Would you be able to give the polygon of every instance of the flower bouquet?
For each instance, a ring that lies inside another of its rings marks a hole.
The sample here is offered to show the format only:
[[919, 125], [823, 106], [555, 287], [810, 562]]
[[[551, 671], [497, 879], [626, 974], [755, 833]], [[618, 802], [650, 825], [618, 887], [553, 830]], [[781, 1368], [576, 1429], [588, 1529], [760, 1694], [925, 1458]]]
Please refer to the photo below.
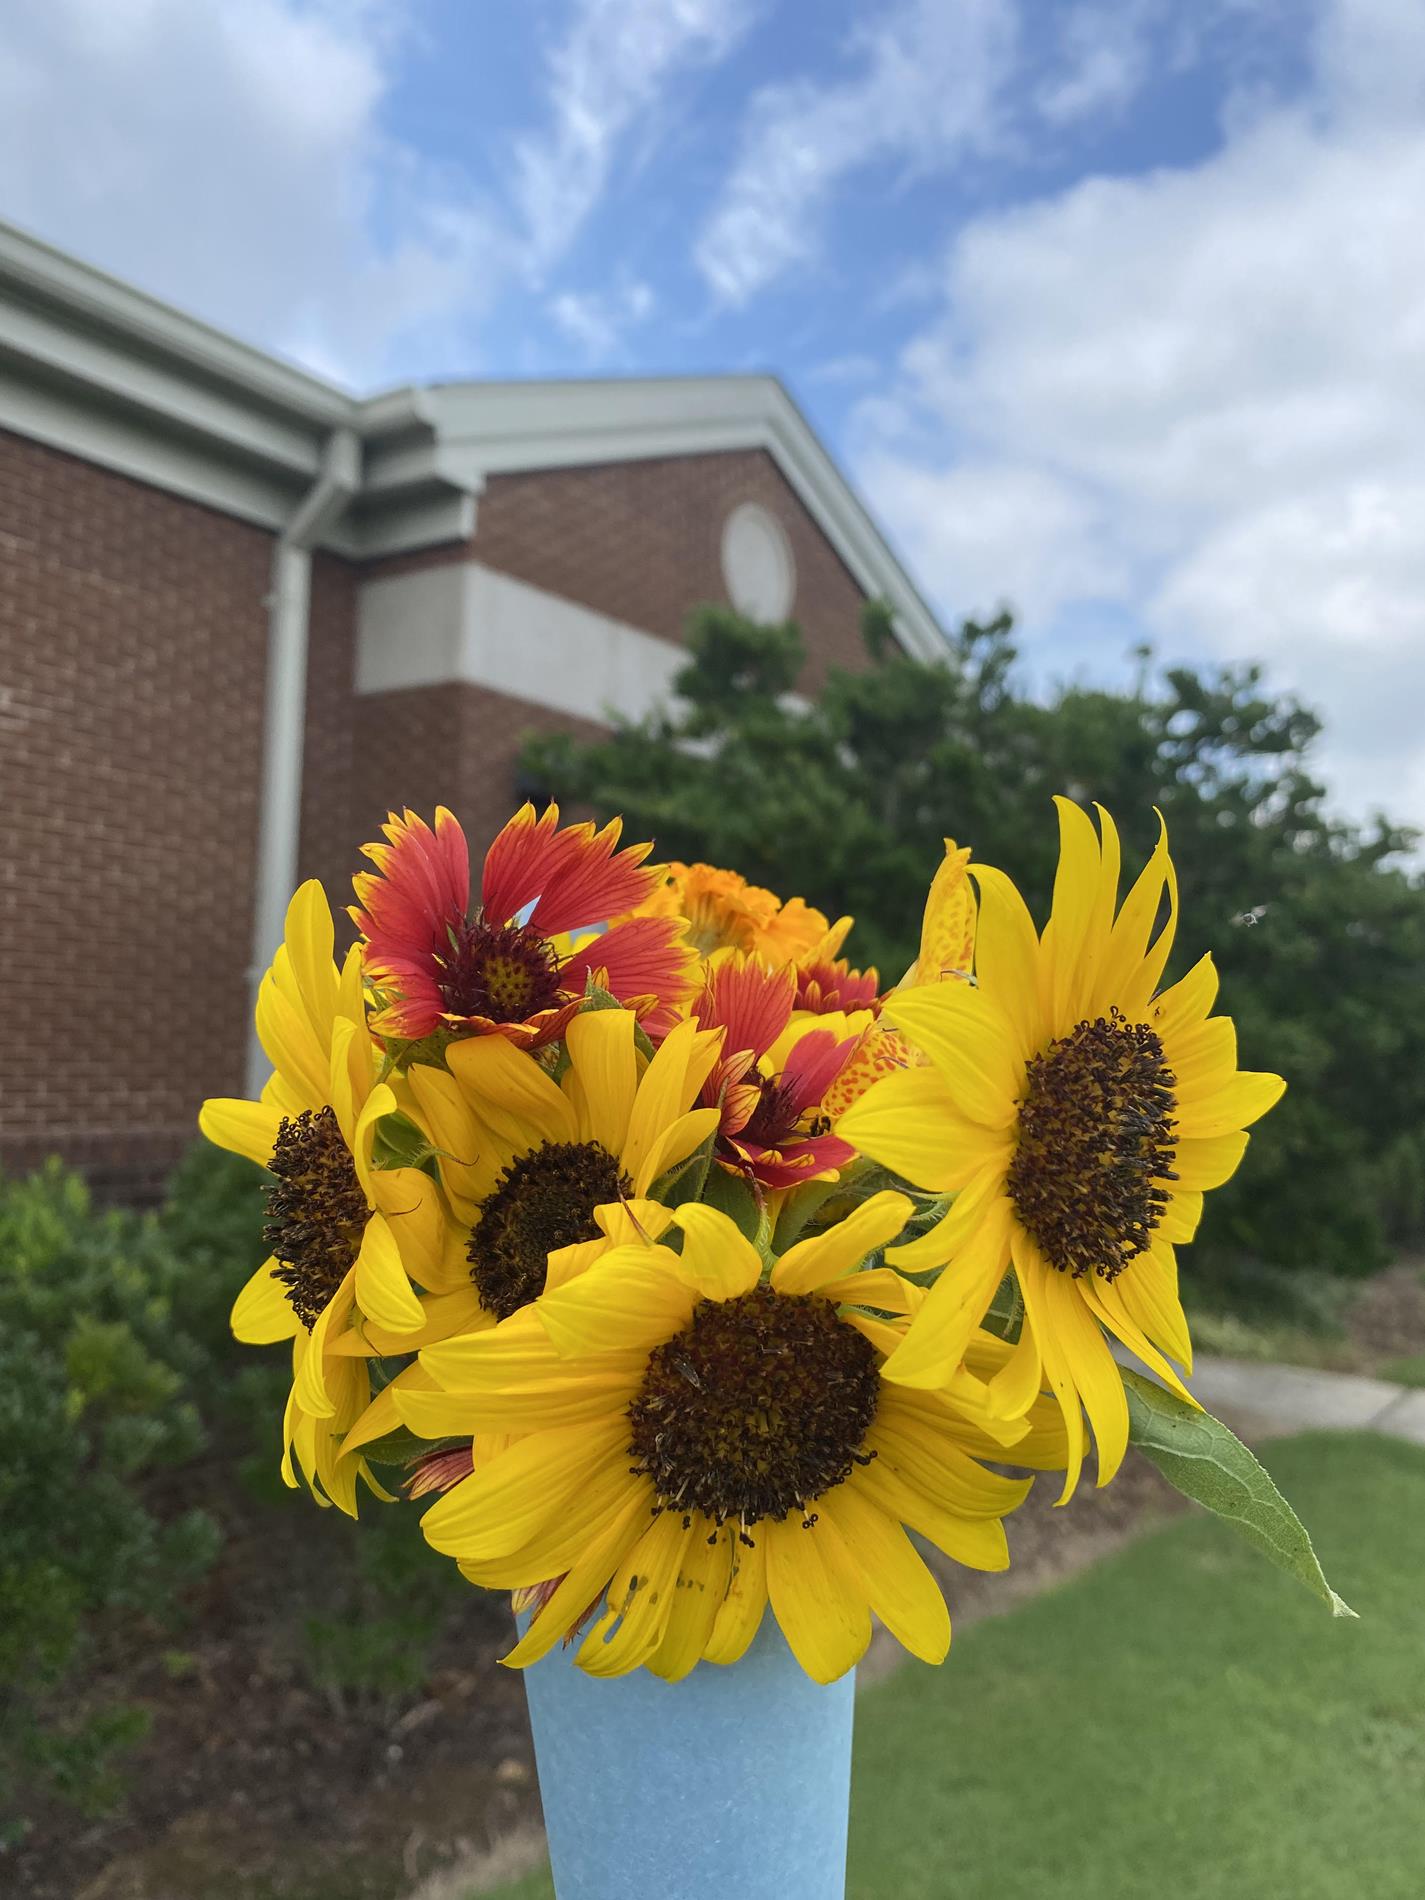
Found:
[[1044, 1471], [1069, 1503], [1091, 1449], [1096, 1484], [1110, 1483], [1132, 1439], [1186, 1492], [1231, 1517], [1338, 1612], [1301, 1527], [1250, 1453], [1193, 1402], [1176, 1255], [1284, 1085], [1275, 1075], [1239, 1071], [1210, 956], [1165, 987], [1179, 897], [1165, 833], [1120, 902], [1120, 852], [1113, 821], [1059, 800], [1059, 873], [1042, 935], [1010, 879], [949, 842], [929, 884], [917, 961], [893, 987], [841, 955], [850, 926], [704, 865], [649, 865], [650, 847], [525, 806], [487, 849], [476, 894], [466, 837], [451, 814], [392, 816], [355, 885], [357, 941], [338, 965], [332, 914], [319, 884], [302, 885], [258, 999], [256, 1026], [274, 1071], [259, 1100], [209, 1100], [201, 1128], [269, 1169], [267, 1259], [237, 1296], [231, 1324], [242, 1341], [291, 1344], [293, 1381], [281, 1430], [284, 1478], [355, 1517], [359, 1492], [426, 1499], [424, 1538], [475, 1585], [512, 1592], [517, 1623], [505, 1661], [527, 1675], [556, 1885], [561, 1896], [690, 1896], [725, 1888], [817, 1900], [843, 1892], [853, 1673], [877, 1620], [917, 1659], [943, 1661], [951, 1620], [926, 1547], [981, 1570], [1008, 1566], [1004, 1520]]

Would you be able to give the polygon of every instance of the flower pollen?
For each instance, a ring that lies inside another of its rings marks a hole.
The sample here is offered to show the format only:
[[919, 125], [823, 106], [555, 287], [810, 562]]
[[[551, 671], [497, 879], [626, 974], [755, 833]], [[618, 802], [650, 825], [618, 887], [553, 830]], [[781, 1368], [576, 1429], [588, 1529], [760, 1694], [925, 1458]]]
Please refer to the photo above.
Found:
[[467, 1250], [472, 1278], [485, 1308], [499, 1319], [507, 1318], [545, 1290], [548, 1252], [599, 1237], [594, 1209], [629, 1196], [633, 1186], [615, 1159], [600, 1143], [545, 1143], [513, 1162], [483, 1204]]
[[879, 1380], [875, 1351], [859, 1331], [842, 1320], [831, 1302], [819, 1296], [783, 1294], [764, 1283], [729, 1301], [701, 1300], [686, 1327], [651, 1353], [641, 1389], [630, 1405], [632, 1469], [651, 1478], [659, 1510], [704, 1514], [716, 1523], [737, 1520], [743, 1534], [762, 1518], [782, 1520], [795, 1511], [809, 1524], [808, 1506], [872, 1458], [861, 1447], [876, 1414]]
[[445, 1011], [454, 1017], [481, 1017], [495, 1023], [522, 1022], [539, 1012], [557, 1006], [561, 995], [554, 948], [538, 933], [521, 925], [494, 927], [482, 921], [464, 919], [448, 928], [449, 949], [436, 956], [436, 981]]
[[1149, 1026], [1128, 1022], [1115, 1010], [1108, 1017], [1082, 1022], [1028, 1064], [1026, 1093], [1020, 1109], [1018, 1145], [1006, 1181], [1016, 1214], [1052, 1267], [1078, 1278], [1092, 1271], [1110, 1283], [1149, 1243], [1168, 1203], [1176, 1136], [1174, 1076], [1166, 1065], [1161, 1041]]
[[269, 1168], [275, 1179], [267, 1191], [268, 1220], [264, 1228], [264, 1241], [277, 1261], [272, 1276], [284, 1285], [287, 1299], [310, 1332], [359, 1253], [370, 1210], [332, 1106], [282, 1119]]

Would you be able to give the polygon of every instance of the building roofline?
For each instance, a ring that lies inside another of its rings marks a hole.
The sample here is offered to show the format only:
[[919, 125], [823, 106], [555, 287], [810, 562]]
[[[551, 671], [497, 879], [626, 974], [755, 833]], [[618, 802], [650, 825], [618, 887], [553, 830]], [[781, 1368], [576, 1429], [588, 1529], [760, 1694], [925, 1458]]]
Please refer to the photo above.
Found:
[[0, 221], [0, 425], [267, 527], [279, 528], [315, 478], [330, 431], [350, 427], [363, 444], [362, 488], [326, 543], [349, 556], [371, 556], [469, 535], [477, 497], [489, 475], [505, 471], [751, 448], [767, 450], [865, 592], [886, 597], [907, 650], [932, 658], [946, 650], [937, 620], [862, 502], [780, 380], [772, 374], [446, 382], [401, 386], [363, 398], [255, 347]]

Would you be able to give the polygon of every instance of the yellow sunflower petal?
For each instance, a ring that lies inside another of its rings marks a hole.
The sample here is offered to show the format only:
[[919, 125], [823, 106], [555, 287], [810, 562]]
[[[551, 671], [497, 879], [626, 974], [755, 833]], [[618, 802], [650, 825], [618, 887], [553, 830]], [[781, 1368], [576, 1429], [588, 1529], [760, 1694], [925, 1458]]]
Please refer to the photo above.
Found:
[[559, 1519], [601, 1460], [626, 1454], [627, 1421], [620, 1415], [597, 1427], [582, 1423], [537, 1433], [519, 1441], [439, 1500], [422, 1519], [422, 1532], [434, 1549], [459, 1557], [498, 1558], [527, 1544], [537, 1532]]
[[943, 1075], [932, 1066], [904, 1070], [875, 1082], [841, 1117], [835, 1132], [864, 1154], [916, 1185], [937, 1194], [960, 1189], [983, 1165], [1008, 1156], [1007, 1136], [966, 1119], [956, 1110]]
[[[990, 1203], [977, 1230], [934, 1284], [903, 1343], [883, 1366], [883, 1377], [897, 1383], [920, 1387], [942, 1386], [959, 1364], [972, 1333], [982, 1320], [1006, 1271], [1009, 1257], [1010, 1203], [1002, 1198]], [[892, 1249], [889, 1258], [899, 1259], [901, 1249]]]
[[915, 1286], [891, 1268], [878, 1268], [839, 1277], [833, 1290], [837, 1304], [871, 1307], [881, 1312], [906, 1315], [918, 1310], [925, 1297], [923, 1289]]
[[1093, 1310], [1091, 1290], [1067, 1275], [1051, 1270], [1045, 1277], [1044, 1309], [1056, 1346], [1092, 1424], [1097, 1452], [1097, 1483], [1100, 1487], [1110, 1481], [1120, 1466], [1127, 1445], [1128, 1416], [1122, 1378]]
[[1013, 1027], [983, 992], [964, 984], [947, 983], [898, 993], [887, 1000], [883, 1014], [938, 1067], [956, 1112], [986, 1128], [1005, 1129], [1015, 1117], [1024, 1074], [1023, 1059], [1015, 1044]]
[[1129, 1319], [1162, 1351], [1191, 1373], [1193, 1357], [1190, 1333], [1177, 1290], [1177, 1284], [1170, 1246], [1158, 1243], [1137, 1258], [1108, 1290], [1115, 1293]]
[[230, 1323], [234, 1336], [243, 1343], [258, 1345], [273, 1343], [295, 1336], [301, 1324], [281, 1282], [273, 1278], [273, 1269], [278, 1263], [270, 1257], [247, 1281], [232, 1308]]
[[696, 1287], [675, 1256], [664, 1248], [646, 1249], [628, 1247], [613, 1250], [580, 1277], [546, 1293], [534, 1304], [536, 1313], [557, 1350], [568, 1355], [615, 1352], [659, 1344], [686, 1325], [698, 1296]]
[[669, 1127], [690, 1108], [701, 1082], [705, 1044], [699, 1041], [696, 1022], [689, 1020], [677, 1025], [663, 1041], [641, 1079], [629, 1120], [627, 1138], [620, 1158], [638, 1191], [647, 1191], [645, 1163]]
[[637, 1022], [631, 1010], [587, 1010], [575, 1016], [566, 1031], [566, 1042], [572, 1066], [570, 1074], [578, 1077], [583, 1089], [586, 1120], [581, 1123], [581, 1139], [597, 1141], [611, 1156], [622, 1155], [638, 1083], [634, 1030]]
[[1053, 1326], [1048, 1301], [1047, 1284], [1060, 1276], [1046, 1264], [1033, 1241], [1016, 1226], [1013, 1238], [1014, 1271], [1025, 1302], [1025, 1324], [1034, 1329], [1041, 1350], [1043, 1373], [1062, 1415], [1065, 1438], [1065, 1476], [1063, 1489], [1056, 1503], [1063, 1506], [1074, 1495], [1081, 1472], [1085, 1447], [1082, 1408], [1078, 1392]]
[[948, 1652], [951, 1637], [950, 1620], [943, 1593], [901, 1526], [881, 1511], [858, 1488], [842, 1484], [817, 1502], [817, 1511], [835, 1525], [859, 1570], [873, 1612], [908, 1652], [929, 1663], [941, 1663]]
[[945, 838], [945, 855], [935, 873], [924, 907], [919, 954], [910, 978], [915, 985], [936, 984], [948, 972], [969, 973], [973, 962], [976, 916], [975, 896], [966, 875], [971, 853]]
[[578, 1666], [593, 1676], [610, 1677], [624, 1674], [649, 1659], [661, 1643], [672, 1607], [675, 1584], [692, 1535], [676, 1512], [664, 1511], [649, 1526], [609, 1587], [608, 1608], [586, 1637], [578, 1656]]
[[342, 1332], [349, 1322], [355, 1298], [355, 1270], [349, 1270], [317, 1320], [307, 1341], [295, 1382], [298, 1403], [304, 1412], [314, 1418], [329, 1418], [335, 1415], [335, 1402], [329, 1393], [326, 1378], [326, 1340]]
[[1196, 1406], [1197, 1402], [1172, 1366], [1134, 1317], [1125, 1298], [1126, 1284], [1130, 1276], [1136, 1273], [1139, 1262], [1131, 1263], [1120, 1278], [1125, 1284], [1114, 1282], [1079, 1283], [1082, 1296], [1095, 1316], [1160, 1380], [1188, 1403]]
[[283, 1118], [281, 1111], [265, 1103], [233, 1098], [212, 1098], [204, 1102], [198, 1117], [200, 1131], [216, 1145], [244, 1156], [266, 1167], [270, 1162]]
[[566, 1636], [575, 1622], [602, 1593], [614, 1572], [634, 1530], [647, 1508], [642, 1496], [632, 1496], [594, 1537], [513, 1648], [501, 1660], [508, 1667], [525, 1667], [537, 1661]]
[[478, 1117], [489, 1122], [497, 1134], [509, 1135], [511, 1121], [532, 1147], [542, 1140], [558, 1143], [575, 1143], [579, 1136], [574, 1110], [564, 1094], [536, 1059], [512, 1046], [503, 1035], [484, 1035], [460, 1039], [448, 1047], [445, 1060]]
[[356, 1300], [363, 1313], [378, 1326], [391, 1333], [414, 1332], [422, 1327], [426, 1317], [406, 1272], [399, 1247], [384, 1214], [375, 1211], [367, 1221], [355, 1267]]
[[[958, 1562], [975, 1569], [994, 1572], [1005, 1570], [1010, 1560], [1002, 1522], [997, 1516], [963, 1517], [913, 1484], [894, 1468], [885, 1450], [890, 1441], [884, 1435], [875, 1440], [880, 1452], [870, 1465], [853, 1473], [846, 1487], [863, 1492], [876, 1507], [927, 1540]], [[1021, 1491], [1026, 1493], [1033, 1480], [1021, 1480]]]
[[293, 977], [315, 1031], [320, 1036], [327, 1034], [337, 1006], [338, 974], [334, 960], [334, 926], [329, 903], [319, 881], [311, 878], [299, 886], [289, 902], [285, 918], [284, 937]]
[[342, 1440], [342, 1456], [348, 1456], [399, 1429], [405, 1420], [399, 1408], [404, 1395], [412, 1391], [429, 1389], [434, 1383], [418, 1361], [402, 1369], [373, 1399]]
[[813, 1293], [850, 1274], [868, 1255], [895, 1238], [911, 1215], [912, 1201], [902, 1193], [884, 1190], [861, 1203], [853, 1212], [823, 1232], [796, 1243], [773, 1267], [772, 1285], [785, 1294]]
[[[652, 1494], [646, 1480], [636, 1479], [629, 1471], [626, 1457], [607, 1456], [589, 1470], [586, 1481], [568, 1500], [563, 1510], [543, 1524], [526, 1543], [514, 1550], [489, 1559], [461, 1557], [460, 1568], [470, 1581], [490, 1588], [526, 1588], [561, 1575], [581, 1560], [591, 1540], [601, 1536], [608, 1524], [623, 1514], [634, 1527], [621, 1548], [626, 1551], [649, 1521]], [[486, 1453], [483, 1439], [475, 1440], [476, 1472], [506, 1454], [506, 1448]]]
[[1173, 1168], [1176, 1179], [1171, 1185], [1178, 1191], [1206, 1191], [1222, 1185], [1234, 1173], [1246, 1150], [1249, 1138], [1245, 1132], [1234, 1132], [1204, 1139], [1183, 1139], [1176, 1144]]
[[1039, 998], [1040, 950], [1032, 919], [1016, 887], [1004, 873], [988, 866], [970, 867], [979, 891], [980, 906], [977, 930], [976, 971], [979, 987], [1014, 1027], [1018, 1040], [1018, 1053], [1026, 1058], [1038, 1051], [1046, 1039], [1044, 1015]]
[[720, 1119], [720, 1110], [712, 1107], [692, 1110], [678, 1118], [654, 1140], [643, 1156], [634, 1175], [634, 1191], [636, 1196], [647, 1194], [660, 1176], [686, 1159], [706, 1140], [716, 1132]]
[[448, 1190], [465, 1201], [478, 1203], [490, 1193], [508, 1158], [484, 1137], [454, 1074], [421, 1062], [411, 1066], [405, 1077], [415, 1099], [415, 1117], [437, 1152], [441, 1176]]
[[729, 1665], [739, 1660], [757, 1635], [767, 1604], [766, 1567], [766, 1539], [755, 1534], [747, 1542], [730, 1526], [730, 1575], [727, 1589], [705, 1649], [706, 1660], [721, 1665]]
[[676, 1209], [673, 1218], [685, 1237], [680, 1258], [684, 1269], [693, 1276], [702, 1295], [717, 1300], [729, 1300], [749, 1291], [760, 1281], [763, 1259], [728, 1216], [711, 1206], [692, 1202]]
[[[1173, 942], [1176, 925], [1176, 876], [1169, 853], [1166, 826], [1159, 815], [1159, 838], [1142, 872], [1128, 893], [1112, 929], [1091, 1006], [1095, 1013], [1104, 1013], [1115, 1003], [1131, 1014], [1147, 1008]], [[1156, 939], [1148, 941], [1166, 890], [1168, 901], [1168, 916]]]
[[1161, 1216], [1157, 1230], [1157, 1238], [1172, 1245], [1188, 1243], [1193, 1239], [1201, 1220], [1205, 1203], [1202, 1191], [1186, 1192], [1174, 1191]]
[[1187, 974], [1153, 1001], [1149, 1019], [1152, 1026], [1164, 1041], [1193, 1027], [1206, 1018], [1217, 995], [1218, 976], [1211, 954], [1202, 956]]
[[690, 1538], [674, 1584], [673, 1599], [661, 1644], [646, 1664], [652, 1673], [668, 1681], [682, 1681], [703, 1656], [727, 1590], [731, 1560], [730, 1546], [736, 1533], [726, 1527], [716, 1527], [706, 1518], [694, 1513]]
[[1059, 823], [1060, 845], [1049, 920], [1043, 936], [1044, 970], [1050, 1026], [1059, 1035], [1085, 1017], [1112, 920], [1112, 912], [1104, 913], [1100, 842], [1086, 811], [1070, 800], [1057, 795], [1054, 800]]
[[869, 1643], [871, 1628], [867, 1594], [859, 1572], [835, 1526], [824, 1517], [807, 1529], [795, 1513], [785, 1521], [763, 1520], [752, 1534], [765, 1540], [767, 1588], [770, 1604], [790, 1648], [808, 1675], [824, 1685], [838, 1679], [859, 1661]]
[[1274, 1073], [1240, 1072], [1211, 1096], [1195, 1097], [1189, 1102], [1178, 1101], [1178, 1125], [1184, 1138], [1203, 1139], [1229, 1134], [1247, 1128], [1273, 1107], [1285, 1091], [1285, 1081]]
[[401, 1417], [413, 1432], [429, 1438], [472, 1436], [487, 1429], [520, 1432], [546, 1431], [580, 1423], [596, 1423], [626, 1408], [639, 1390], [641, 1373], [603, 1373], [581, 1368], [578, 1373], [552, 1379], [542, 1385], [529, 1384], [490, 1391], [439, 1391], [407, 1393], [399, 1402]]

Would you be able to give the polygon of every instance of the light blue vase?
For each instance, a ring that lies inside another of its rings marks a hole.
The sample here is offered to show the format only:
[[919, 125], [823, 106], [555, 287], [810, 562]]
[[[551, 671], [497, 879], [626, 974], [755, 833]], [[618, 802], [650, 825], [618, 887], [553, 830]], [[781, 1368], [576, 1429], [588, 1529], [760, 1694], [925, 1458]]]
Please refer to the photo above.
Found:
[[855, 1672], [826, 1687], [812, 1682], [797, 1664], [769, 1610], [758, 1636], [742, 1660], [728, 1667], [702, 1663], [682, 1682], [670, 1685], [642, 1670], [611, 1680], [589, 1678], [573, 1664], [578, 1645], [554, 1651], [524, 1672], [557, 1900], [844, 1900]]

